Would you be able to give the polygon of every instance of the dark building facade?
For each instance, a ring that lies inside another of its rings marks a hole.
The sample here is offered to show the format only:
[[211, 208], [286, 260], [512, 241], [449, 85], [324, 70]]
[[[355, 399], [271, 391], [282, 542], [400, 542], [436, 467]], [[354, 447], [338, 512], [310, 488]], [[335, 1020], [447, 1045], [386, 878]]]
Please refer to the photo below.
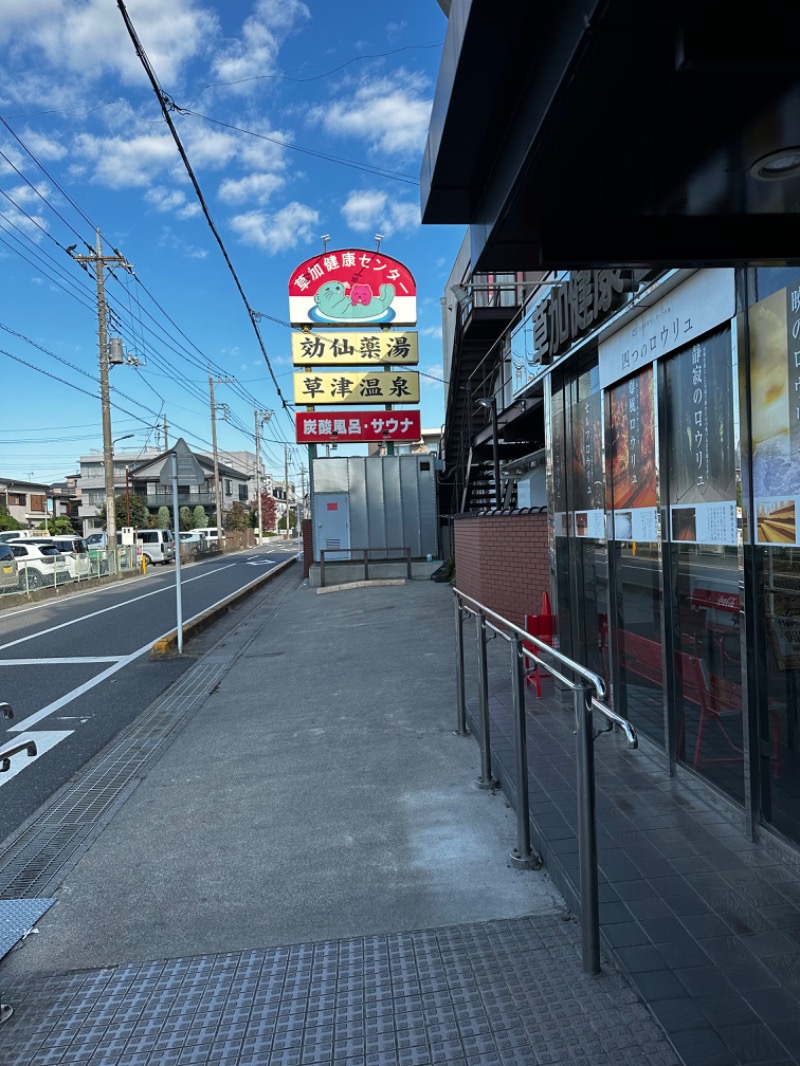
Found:
[[[478, 541], [457, 530], [473, 511], [518, 515], [546, 508], [546, 530], [506, 521], [504, 536], [546, 547], [561, 650], [605, 677], [613, 704], [663, 755], [664, 772], [692, 776], [729, 806], [745, 834], [764, 834], [800, 853], [800, 762], [798, 704], [800, 652], [800, 244], [790, 242], [800, 201], [800, 66], [786, 54], [786, 5], [768, 4], [755, 30], [745, 18], [719, 19], [716, 6], [572, 2], [551, 7], [458, 0], [453, 2], [422, 177], [423, 221], [469, 224], [469, 261], [457, 279], [463, 297], [504, 282], [524, 289], [505, 319], [490, 319], [466, 298], [453, 305], [447, 422], [445, 426], [442, 509], [456, 517], [454, 544]], [[473, 492], [481, 481], [491, 489], [479, 500]]]

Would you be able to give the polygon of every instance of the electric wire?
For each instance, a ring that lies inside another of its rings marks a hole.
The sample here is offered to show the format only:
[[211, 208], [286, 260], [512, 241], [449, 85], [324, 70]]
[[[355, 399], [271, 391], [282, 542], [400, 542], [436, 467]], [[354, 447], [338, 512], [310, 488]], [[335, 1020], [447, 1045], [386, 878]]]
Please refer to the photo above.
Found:
[[346, 167], [418, 187], [420, 181], [408, 175], [335, 156], [288, 142], [201, 114], [191, 109], [179, 107], [173, 104], [174, 109], [181, 115], [188, 115], [219, 126], [304, 154], [329, 162]]
[[287, 403], [282, 394], [250, 305], [223, 241], [215, 225], [177, 130], [172, 120], [166, 98], [138, 37], [123, 0], [117, 0], [117, 4], [137, 53], [159, 101], [161, 109], [188, 175], [192, 183], [207, 222], [219, 246], [246, 309], [271, 376], [278, 396], [285, 409]]
[[[41, 162], [30, 150], [13, 130], [5, 120], [0, 117], [0, 121], [12, 135], [18, 143], [48, 178], [51, 182], [58, 190], [72, 205], [84, 220], [91, 226], [92, 222], [88, 217], [80, 208], [75, 201], [71, 199], [68, 195], [53, 177], [46, 169]], [[36, 187], [23, 175], [21, 171], [17, 168], [9, 161], [9, 163], [19, 175], [30, 187], [34, 189], [43, 201], [70, 229], [90, 250], [93, 250], [88, 242], [84, 240], [69, 224], [60, 213], [56, 211], [52, 204], [36, 190]], [[137, 332], [142, 337], [142, 332], [141, 313], [138, 322], [130, 306], [131, 302], [131, 296], [128, 284], [129, 276], [126, 271], [125, 285], [129, 306], [129, 315], [132, 325], [131, 330], [135, 339]], [[15, 207], [21, 214], [35, 224], [39, 224], [18, 204], [12, 200]], [[246, 390], [239, 390], [243, 398], [250, 403], [257, 404], [255, 398]], [[115, 311], [113, 300], [109, 297], [108, 299], [109, 315], [113, 322]], [[59, 283], [58, 280], [46, 274], [49, 280], [63, 288], [65, 287]], [[71, 249], [65, 249], [55, 238], [51, 238], [63, 251], [71, 251]], [[53, 268], [58, 270], [64, 274], [59, 265], [52, 259]], [[93, 311], [94, 307], [93, 304], [84, 302], [84, 306]], [[137, 306], [140, 312], [143, 310], [141, 302], [137, 297]], [[66, 277], [69, 284], [74, 284], [74, 280], [68, 275], [63, 275]], [[17, 252], [26, 261], [30, 263], [30, 265], [35, 266], [21, 253]], [[163, 315], [167, 313], [155, 301]], [[119, 280], [115, 272], [110, 271], [110, 272], [118, 282]], [[205, 398], [195, 390], [195, 394], [201, 399]], [[86, 289], [87, 298], [91, 301], [92, 297]], [[117, 321], [121, 324], [121, 319], [118, 313], [116, 315]], [[177, 354], [181, 354], [176, 348], [172, 348]], [[203, 366], [195, 360], [195, 366]], [[27, 237], [22, 230], [18, 231], [25, 237]], [[170, 319], [173, 326], [178, 328], [174, 322]], [[163, 398], [159, 396], [159, 400], [164, 403]], [[157, 325], [159, 325], [154, 318], [150, 316]], [[10, 226], [15, 224], [9, 220]], [[137, 278], [136, 279], [141, 285], [141, 280]], [[167, 337], [166, 330], [162, 330]], [[34, 253], [39, 258], [38, 253]], [[15, 252], [18, 250], [12, 248]], [[207, 357], [205, 362], [208, 362]], [[16, 229], [20, 228], [15, 226]], [[175, 380], [173, 375], [173, 381]]]
[[356, 62], [373, 59], [387, 58], [405, 51], [433, 48], [441, 48], [444, 42], [437, 42], [403, 46], [399, 48], [385, 52], [359, 55], [350, 58], [341, 64], [321, 74], [303, 78], [293, 77], [288, 74], [280, 73], [257, 75], [228, 82], [210, 83], [203, 87], [201, 93], [214, 88], [238, 85], [261, 80], [284, 80], [303, 84], [324, 79]]

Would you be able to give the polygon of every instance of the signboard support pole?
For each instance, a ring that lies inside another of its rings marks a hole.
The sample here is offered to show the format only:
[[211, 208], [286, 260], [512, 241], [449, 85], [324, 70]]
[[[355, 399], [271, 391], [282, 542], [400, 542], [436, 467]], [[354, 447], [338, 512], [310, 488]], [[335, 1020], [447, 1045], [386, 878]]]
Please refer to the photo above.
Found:
[[181, 579], [180, 536], [178, 496], [178, 459], [174, 448], [170, 454], [172, 488], [175, 547], [175, 556], [177, 635], [177, 642], [178, 654], [182, 655], [183, 645], [182, 612]]

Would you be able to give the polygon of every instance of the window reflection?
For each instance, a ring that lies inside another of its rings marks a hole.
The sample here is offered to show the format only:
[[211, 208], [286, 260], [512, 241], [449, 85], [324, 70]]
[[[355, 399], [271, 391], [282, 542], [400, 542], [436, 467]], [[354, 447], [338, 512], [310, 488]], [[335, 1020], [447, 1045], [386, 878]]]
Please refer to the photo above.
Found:
[[677, 602], [675, 644], [677, 757], [738, 800], [744, 801], [744, 708], [742, 684], [738, 555], [735, 546], [680, 545], [673, 547], [673, 565], [677, 581]]
[[762, 791], [765, 816], [771, 819], [777, 828], [795, 840], [800, 839], [800, 756], [798, 752], [798, 673], [800, 669], [800, 549], [772, 549], [761, 550], [764, 603], [764, 622], [761, 663], [763, 680], [760, 687], [759, 712]]

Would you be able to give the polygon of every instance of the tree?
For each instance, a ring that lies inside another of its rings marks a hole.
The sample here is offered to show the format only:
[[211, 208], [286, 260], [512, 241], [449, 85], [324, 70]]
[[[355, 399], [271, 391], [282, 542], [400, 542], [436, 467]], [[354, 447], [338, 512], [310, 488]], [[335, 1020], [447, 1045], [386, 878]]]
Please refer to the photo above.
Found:
[[225, 525], [228, 530], [235, 531], [245, 530], [248, 526], [248, 512], [240, 502], [236, 501], [231, 506], [226, 517]]
[[168, 529], [171, 525], [170, 509], [164, 505], [158, 509], [157, 518], [157, 528], [162, 529]]
[[44, 530], [46, 529], [49, 534], [54, 535], [74, 535], [75, 530], [69, 517], [63, 515], [56, 518], [48, 517], [46, 523], [41, 523], [38, 528]]
[[[148, 528], [150, 523], [150, 514], [144, 499], [140, 495], [134, 494], [127, 495], [122, 494], [115, 497], [115, 506], [116, 526], [118, 530], [124, 526], [128, 525], [128, 511], [130, 507], [130, 524], [135, 528]], [[97, 519], [105, 530], [106, 527], [106, 515], [105, 504], [97, 510]]]
[[269, 492], [263, 492], [261, 496], [262, 522], [262, 526], [264, 530], [274, 530], [276, 523], [276, 505], [274, 497]]
[[21, 524], [9, 514], [7, 506], [3, 505], [0, 505], [0, 530], [17, 530], [22, 528]]
[[185, 531], [192, 529], [192, 510], [187, 506], [182, 506], [179, 510], [179, 518], [180, 530]]
[[202, 506], [198, 505], [193, 509], [192, 524], [192, 528], [196, 529], [209, 527], [209, 522], [207, 514], [205, 510]]
[[[297, 520], [296, 512], [291, 509], [288, 513], [289, 530], [295, 528]], [[278, 521], [278, 530], [287, 530], [287, 515], [285, 512]]]

